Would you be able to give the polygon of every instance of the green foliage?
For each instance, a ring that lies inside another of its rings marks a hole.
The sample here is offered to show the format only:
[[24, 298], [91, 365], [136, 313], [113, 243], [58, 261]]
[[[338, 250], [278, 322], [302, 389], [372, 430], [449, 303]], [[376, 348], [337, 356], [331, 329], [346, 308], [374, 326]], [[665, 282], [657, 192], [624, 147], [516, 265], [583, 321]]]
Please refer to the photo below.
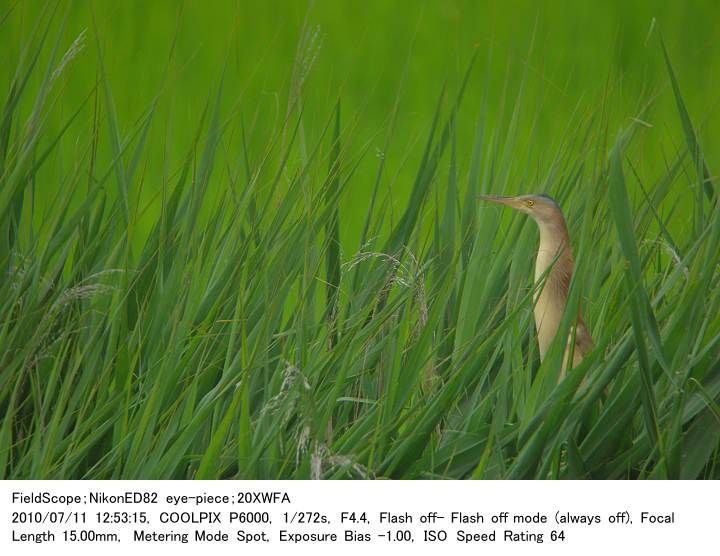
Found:
[[[285, 107], [278, 122], [253, 139], [246, 125], [253, 112], [240, 101], [227, 108], [229, 60], [215, 78], [203, 109], [192, 113], [192, 133], [184, 144], [174, 133], [176, 118], [166, 117], [166, 153], [159, 188], [148, 198], [144, 193], [159, 113], [164, 113], [177, 50], [173, 39], [158, 91], [134, 122], [121, 116], [99, 25], [91, 26], [97, 75], [80, 102], [67, 108], [63, 80], [72, 80], [72, 64], [83, 64], [83, 36], [68, 45], [57, 5], [49, 5], [34, 21], [3, 99], [0, 126], [0, 344], [0, 474], [12, 478], [720, 478], [720, 206], [709, 153], [694, 126], [667, 48], [651, 35], [654, 50], [665, 66], [678, 126], [667, 131], [677, 150], [667, 164], [646, 167], [637, 161], [653, 102], [645, 103], [610, 147], [616, 93], [606, 89], [598, 104], [579, 104], [561, 135], [543, 145], [523, 126], [542, 117], [531, 93], [535, 71], [526, 65], [516, 83], [508, 79], [497, 105], [487, 86], [478, 107], [465, 103], [482, 49], [466, 64], [456, 88], [428, 80], [438, 100], [422, 113], [424, 145], [407, 145], [408, 167], [389, 177], [388, 164], [406, 84], [395, 96], [376, 160], [370, 142], [357, 144], [361, 116], [339, 101], [329, 103], [320, 123], [306, 111], [306, 76], [317, 53], [317, 39], [308, 25], [303, 27]], [[535, 226], [522, 216], [474, 204], [476, 193], [512, 194], [537, 189], [551, 192], [566, 212], [577, 262], [561, 332], [541, 365], [538, 357], [532, 313]], [[598, 347], [557, 384], [565, 344], [580, 306]], [[347, 201], [356, 187], [369, 191], [366, 204]], [[77, 122], [84, 117], [90, 132], [77, 134]], [[396, 186], [407, 194], [392, 198]]]

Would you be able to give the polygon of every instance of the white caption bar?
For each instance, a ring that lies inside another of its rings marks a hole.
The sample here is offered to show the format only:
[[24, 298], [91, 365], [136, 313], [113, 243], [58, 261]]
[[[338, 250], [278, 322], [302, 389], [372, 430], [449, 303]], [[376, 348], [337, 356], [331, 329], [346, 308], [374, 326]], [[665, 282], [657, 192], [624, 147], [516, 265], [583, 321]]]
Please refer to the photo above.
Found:
[[197, 554], [200, 548], [215, 554], [275, 554], [288, 549], [295, 554], [367, 554], [368, 549], [415, 555], [434, 554], [447, 549], [453, 554], [604, 554], [613, 549], [620, 554], [646, 553], [677, 554], [716, 545], [718, 482], [678, 482], [408, 481], [339, 481], [333, 482], [281, 481], [3, 481], [0, 488], [0, 554], [144, 555]]

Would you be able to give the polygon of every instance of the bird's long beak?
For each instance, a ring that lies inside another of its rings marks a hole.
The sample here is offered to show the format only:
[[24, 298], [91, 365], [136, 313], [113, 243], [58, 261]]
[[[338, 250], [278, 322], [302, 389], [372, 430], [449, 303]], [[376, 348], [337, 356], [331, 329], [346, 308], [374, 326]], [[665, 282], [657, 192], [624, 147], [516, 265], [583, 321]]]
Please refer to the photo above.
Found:
[[514, 197], [509, 197], [489, 195], [478, 195], [477, 198], [481, 200], [491, 202], [508, 206], [512, 208], [518, 208], [518, 200]]

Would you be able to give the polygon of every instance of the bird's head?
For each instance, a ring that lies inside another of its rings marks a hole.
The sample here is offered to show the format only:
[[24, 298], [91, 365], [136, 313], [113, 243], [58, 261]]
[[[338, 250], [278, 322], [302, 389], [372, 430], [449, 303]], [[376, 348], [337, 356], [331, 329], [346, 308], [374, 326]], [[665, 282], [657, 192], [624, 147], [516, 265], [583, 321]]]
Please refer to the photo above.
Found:
[[531, 216], [540, 223], [553, 223], [559, 219], [564, 220], [558, 204], [549, 196], [545, 194], [530, 194], [511, 197], [482, 195], [477, 197], [481, 200], [492, 202], [510, 207], [527, 214]]

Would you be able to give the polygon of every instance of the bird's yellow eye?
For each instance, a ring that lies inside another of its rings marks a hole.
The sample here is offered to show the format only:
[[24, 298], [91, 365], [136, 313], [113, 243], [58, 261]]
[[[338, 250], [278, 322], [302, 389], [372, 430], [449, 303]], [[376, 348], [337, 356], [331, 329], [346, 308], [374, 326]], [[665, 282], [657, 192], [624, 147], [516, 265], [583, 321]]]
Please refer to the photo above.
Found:
[[526, 206], [531, 207], [533, 207], [536, 201], [529, 199], [525, 201]]

